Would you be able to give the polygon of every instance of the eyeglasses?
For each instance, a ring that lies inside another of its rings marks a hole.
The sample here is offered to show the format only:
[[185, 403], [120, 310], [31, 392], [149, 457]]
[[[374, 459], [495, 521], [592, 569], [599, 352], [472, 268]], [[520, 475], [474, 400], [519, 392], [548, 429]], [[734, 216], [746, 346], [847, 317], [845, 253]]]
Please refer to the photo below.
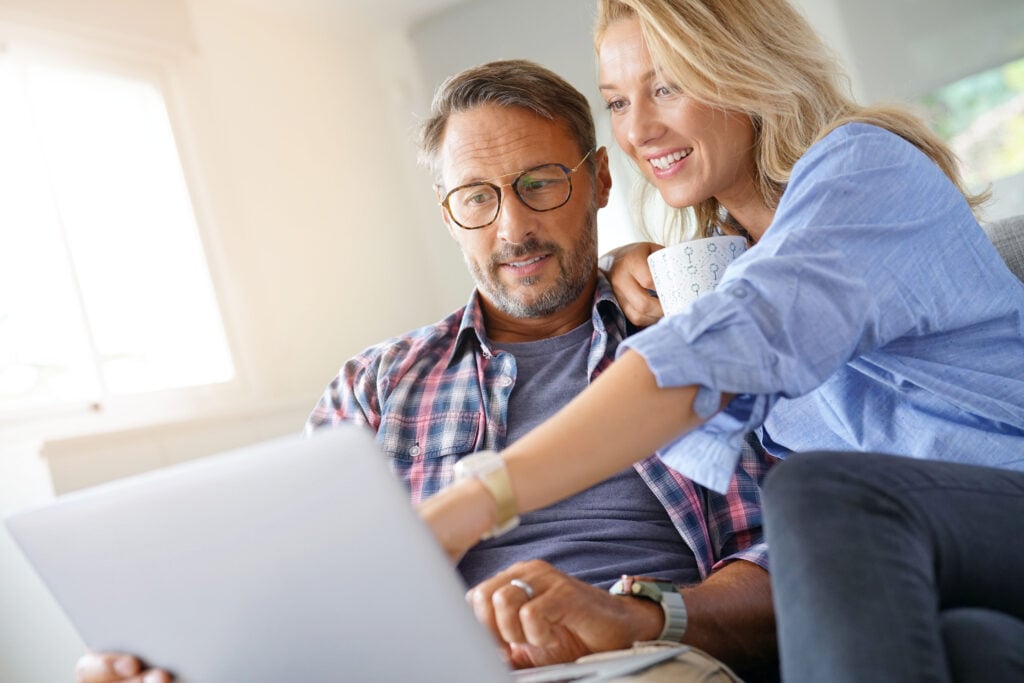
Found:
[[497, 219], [502, 201], [502, 188], [511, 186], [516, 196], [529, 208], [538, 212], [551, 211], [564, 205], [569, 201], [572, 191], [571, 177], [595, 150], [591, 149], [572, 169], [561, 164], [553, 163], [537, 166], [515, 174], [511, 173], [491, 179], [496, 180], [513, 175], [517, 176], [509, 183], [500, 185], [485, 180], [460, 186], [450, 191], [439, 204], [447, 210], [453, 221], [463, 229], [472, 230], [487, 227]]

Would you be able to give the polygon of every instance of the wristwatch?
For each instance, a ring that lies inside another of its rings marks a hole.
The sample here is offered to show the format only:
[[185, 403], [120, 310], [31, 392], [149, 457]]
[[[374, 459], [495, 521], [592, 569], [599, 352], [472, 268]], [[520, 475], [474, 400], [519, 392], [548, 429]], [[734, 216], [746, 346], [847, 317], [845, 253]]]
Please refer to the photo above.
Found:
[[516, 502], [513, 495], [511, 484], [503, 458], [495, 451], [480, 451], [464, 457], [455, 463], [455, 480], [471, 478], [479, 479], [494, 499], [497, 510], [497, 521], [493, 527], [480, 538], [483, 540], [498, 536], [514, 529], [519, 523]]
[[664, 611], [665, 623], [658, 640], [680, 642], [686, 630], [688, 619], [686, 605], [676, 585], [670, 582], [650, 577], [624, 575], [609, 590], [610, 594], [635, 597], [658, 603]]

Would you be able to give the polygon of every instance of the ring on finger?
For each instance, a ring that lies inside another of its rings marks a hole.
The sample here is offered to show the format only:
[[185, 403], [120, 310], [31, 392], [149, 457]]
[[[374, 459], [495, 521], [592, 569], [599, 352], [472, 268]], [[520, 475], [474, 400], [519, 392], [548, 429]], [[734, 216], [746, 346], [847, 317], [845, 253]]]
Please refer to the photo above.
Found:
[[514, 586], [522, 590], [526, 594], [527, 600], [533, 599], [535, 592], [533, 588], [530, 584], [523, 580], [517, 578], [510, 581], [510, 585]]

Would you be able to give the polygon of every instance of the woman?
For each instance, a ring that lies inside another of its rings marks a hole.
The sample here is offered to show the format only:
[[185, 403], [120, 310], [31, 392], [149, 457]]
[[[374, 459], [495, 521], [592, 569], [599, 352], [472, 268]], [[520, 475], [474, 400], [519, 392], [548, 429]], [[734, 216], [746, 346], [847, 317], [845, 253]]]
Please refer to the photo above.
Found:
[[[657, 449], [668, 464], [707, 487], [722, 489], [731, 477], [741, 434], [756, 428], [765, 447], [776, 455], [827, 450], [850, 454], [787, 460], [768, 481], [766, 509], [783, 672], [791, 680], [944, 680], [960, 669], [972, 670], [976, 647], [957, 638], [979, 625], [1024, 640], [1024, 593], [1014, 580], [1024, 572], [1024, 549], [1006, 540], [1024, 511], [1024, 288], [1005, 267], [971, 212], [982, 200], [963, 191], [950, 152], [918, 120], [896, 109], [861, 109], [842, 93], [840, 72], [806, 22], [784, 0], [601, 0], [596, 35], [601, 87], [617, 142], [672, 209], [694, 208], [698, 234], [744, 234], [753, 246], [732, 264], [716, 291], [634, 337], [609, 371], [557, 416], [502, 452], [507, 478], [468, 479], [427, 502], [420, 511], [453, 557], [507, 520], [508, 510], [530, 511], [586, 488]], [[650, 316], [649, 274], [621, 265], [612, 278], [628, 313]], [[986, 608], [945, 623], [943, 609], [961, 606]], [[868, 581], [843, 569], [874, 564], [881, 575]], [[620, 255], [624, 263], [641, 261], [649, 246]], [[976, 518], [984, 508], [984, 523], [959, 527], [954, 520]], [[843, 527], [831, 517], [837, 511], [859, 523]], [[953, 496], [949, 481], [971, 482]], [[886, 500], [880, 511], [862, 503]], [[827, 531], [809, 537], [819, 520]], [[1000, 571], [984, 571], [997, 558]]]

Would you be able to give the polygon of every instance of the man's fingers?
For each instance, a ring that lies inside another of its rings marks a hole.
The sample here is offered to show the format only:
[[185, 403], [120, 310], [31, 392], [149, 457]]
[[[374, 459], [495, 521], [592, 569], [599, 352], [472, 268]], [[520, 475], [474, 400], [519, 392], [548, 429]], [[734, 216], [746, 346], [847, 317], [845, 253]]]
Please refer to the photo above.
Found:
[[[532, 601], [519, 612], [521, 627], [524, 633], [525, 641], [535, 646], [548, 648], [563, 645], [562, 639], [572, 634], [562, 627], [566, 613], [585, 608], [585, 603], [579, 599], [583, 597], [575, 589], [571, 582], [557, 581], [550, 586], [543, 595]], [[559, 633], [554, 632], [558, 629]]]
[[524, 589], [509, 582], [495, 591], [492, 596], [496, 624], [500, 637], [507, 643], [522, 643], [527, 642], [520, 621], [520, 612], [527, 604], [531, 598]]
[[140, 661], [133, 656], [116, 653], [87, 653], [78, 660], [75, 669], [75, 683], [170, 683], [172, 679], [167, 672], [160, 670], [144, 670]]
[[75, 669], [75, 679], [77, 683], [108, 683], [116, 681], [125, 681], [141, 672], [141, 664], [136, 658], [126, 655], [111, 653], [87, 653], [77, 661]]

